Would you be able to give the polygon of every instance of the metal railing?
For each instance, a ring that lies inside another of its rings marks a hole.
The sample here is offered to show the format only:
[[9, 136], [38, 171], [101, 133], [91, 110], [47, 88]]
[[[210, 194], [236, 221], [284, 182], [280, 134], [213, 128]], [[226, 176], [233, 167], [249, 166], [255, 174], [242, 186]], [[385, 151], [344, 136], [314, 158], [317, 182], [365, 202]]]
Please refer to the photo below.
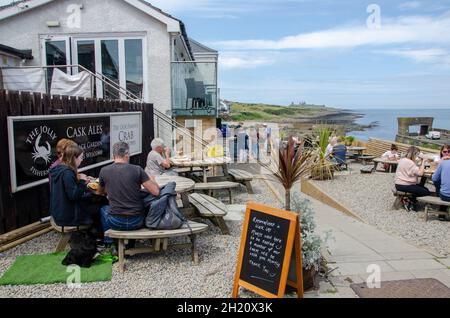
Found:
[[[10, 67], [0, 67], [0, 70], [7, 69], [41, 69], [48, 70], [44, 72], [45, 80], [45, 90], [49, 95], [51, 92], [51, 82], [49, 76], [49, 70], [52, 70], [56, 68], [60, 69], [73, 70], [74, 67], [79, 71], [85, 71], [90, 75], [91, 97], [92, 99], [94, 97], [95, 87], [95, 82], [98, 80], [102, 82], [104, 91], [106, 87], [112, 89], [121, 97], [125, 100], [127, 100], [139, 103], [145, 103], [145, 101], [107, 77], [101, 74], [91, 71], [80, 65], [56, 65], [52, 66], [32, 66]], [[163, 123], [169, 125], [170, 128], [187, 137], [201, 144], [201, 146], [205, 147], [209, 144], [199, 136], [190, 131], [170, 117], [154, 108], [155, 123], [158, 123], [157, 129], [159, 129], [159, 123]], [[3, 83], [4, 81], [3, 74], [0, 74], [0, 88], [3, 88]], [[75, 72], [70, 71], [70, 75]]]

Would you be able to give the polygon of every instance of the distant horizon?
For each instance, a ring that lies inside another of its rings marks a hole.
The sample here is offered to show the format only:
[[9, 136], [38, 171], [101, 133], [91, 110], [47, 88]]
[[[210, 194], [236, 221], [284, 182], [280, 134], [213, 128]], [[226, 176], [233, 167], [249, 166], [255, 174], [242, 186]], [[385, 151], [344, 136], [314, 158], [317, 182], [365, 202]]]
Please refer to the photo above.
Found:
[[[342, 110], [349, 110], [353, 111], [362, 110], [450, 110], [450, 106], [444, 107], [446, 106], [439, 107], [435, 106], [435, 107], [429, 107], [421, 106], [423, 107], [418, 106], [414, 107], [404, 107], [396, 106], [390, 107], [386, 106], [376, 107], [360, 107], [362, 108], [357, 107], [353, 108], [354, 107], [333, 106], [320, 103], [315, 104], [306, 102], [306, 106], [323, 106], [328, 108], [332, 108]], [[284, 107], [289, 107], [290, 105], [286, 105], [278, 104], [263, 102], [255, 101], [251, 102], [247, 102], [236, 100], [232, 100], [225, 98], [221, 98], [221, 100], [231, 102], [249, 104], [257, 104], [277, 106]], [[295, 106], [302, 106], [298, 102]]]
[[[379, 0], [375, 2], [364, 0], [340, 1], [318, 0], [145, 0], [182, 21], [189, 37], [219, 52], [218, 84], [221, 95], [231, 100], [249, 100], [275, 105], [288, 105], [292, 102], [307, 101], [312, 104], [324, 104], [334, 108], [355, 109], [422, 109], [426, 107], [433, 109], [448, 109], [450, 102], [450, 31], [450, 0]], [[0, 0], [0, 5], [11, 3], [13, 0]], [[104, 10], [109, 10], [106, 4]]]

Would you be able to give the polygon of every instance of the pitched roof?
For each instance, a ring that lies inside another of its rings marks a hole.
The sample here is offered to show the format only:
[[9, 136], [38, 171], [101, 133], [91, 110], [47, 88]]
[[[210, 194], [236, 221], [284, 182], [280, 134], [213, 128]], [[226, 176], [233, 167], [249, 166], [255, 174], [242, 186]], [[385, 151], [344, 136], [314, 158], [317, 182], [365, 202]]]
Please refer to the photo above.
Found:
[[191, 42], [192, 51], [195, 53], [210, 53], [217, 54], [218, 52], [219, 51], [210, 48], [202, 44], [191, 38], [189, 38], [190, 44]]
[[0, 10], [6, 9], [12, 7], [13, 7], [19, 4], [20, 3], [22, 3], [30, 1], [31, 0], [17, 0], [19, 1], [15, 1], [10, 3], [6, 5], [0, 6]]
[[21, 50], [17, 49], [4, 45], [0, 44], [0, 51], [18, 57], [22, 59], [33, 59], [32, 52], [32, 50]]
[[[155, 10], [163, 15], [167, 17], [175, 20], [179, 22], [180, 26], [181, 33], [185, 41], [188, 51], [192, 58], [193, 58], [193, 53], [189, 39], [187, 35], [186, 28], [184, 24], [180, 19], [176, 18], [160, 9], [154, 6], [150, 3], [146, 1], [142, 0], [137, 0], [141, 3]], [[19, 0], [3, 6], [0, 6], [0, 11], [6, 9], [14, 7], [22, 3], [24, 3], [32, 1], [33, 0]]]
[[188, 50], [191, 57], [194, 58], [192, 49], [191, 44], [189, 40], [190, 40], [187, 34], [185, 25], [184, 24], [181, 20], [173, 16], [154, 6], [151, 3], [144, 0], [137, 0], [140, 2], [148, 6], [166, 16], [173, 19], [178, 21], [180, 24], [181, 32], [186, 44]]

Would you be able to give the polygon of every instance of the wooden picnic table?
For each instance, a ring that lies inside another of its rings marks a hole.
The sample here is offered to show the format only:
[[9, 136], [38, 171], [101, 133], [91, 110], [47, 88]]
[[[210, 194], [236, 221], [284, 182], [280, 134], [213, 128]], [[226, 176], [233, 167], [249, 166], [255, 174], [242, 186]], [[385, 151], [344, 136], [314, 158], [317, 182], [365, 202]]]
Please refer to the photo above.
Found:
[[189, 200], [189, 194], [195, 187], [195, 182], [192, 180], [187, 178], [176, 176], [167, 176], [164, 175], [160, 176], [156, 176], [155, 180], [159, 187], [165, 187], [168, 183], [173, 182], [177, 183], [175, 189], [176, 193], [181, 195], [182, 202], [185, 209], [190, 205]]
[[228, 169], [228, 165], [232, 162], [231, 158], [225, 157], [219, 157], [215, 158], [206, 158], [202, 160], [180, 160], [176, 158], [171, 158], [171, 164], [176, 167], [181, 168], [190, 168], [192, 169], [197, 167], [203, 169], [203, 182], [207, 184], [208, 180], [207, 171], [209, 167], [216, 167], [221, 166], [223, 169], [224, 177], [229, 179]]
[[389, 164], [390, 167], [389, 170], [390, 173], [394, 173], [396, 172], [399, 161], [390, 160], [382, 158], [375, 158], [374, 160], [373, 158], [374, 166], [374, 171], [377, 171], [378, 165], [379, 163], [383, 163]]
[[156, 176], [155, 178], [157, 183], [159, 187], [163, 187], [167, 185], [167, 184], [171, 182], [175, 182], [176, 183], [176, 187], [175, 191], [179, 194], [182, 194], [193, 190], [195, 186], [195, 182], [192, 180], [187, 178], [176, 176], [167, 176], [164, 175], [160, 176]]
[[363, 156], [364, 152], [368, 149], [365, 147], [347, 147], [347, 151], [349, 152], [356, 153], [356, 160], [359, 160], [359, 157]]
[[352, 152], [356, 152], [360, 155], [361, 155], [368, 149], [365, 147], [347, 147], [347, 150]]
[[425, 186], [426, 185], [428, 180], [432, 178], [436, 170], [437, 169], [426, 169], [422, 177], [421, 178], [420, 184], [423, 186]]

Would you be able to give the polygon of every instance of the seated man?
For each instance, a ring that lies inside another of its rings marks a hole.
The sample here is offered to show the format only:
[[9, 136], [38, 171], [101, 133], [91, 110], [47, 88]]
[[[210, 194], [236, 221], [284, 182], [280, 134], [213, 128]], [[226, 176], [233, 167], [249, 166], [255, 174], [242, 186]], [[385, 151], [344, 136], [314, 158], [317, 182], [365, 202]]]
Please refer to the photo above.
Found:
[[150, 177], [165, 175], [177, 176], [177, 173], [171, 169], [170, 156], [170, 152], [171, 154], [170, 148], [166, 148], [162, 139], [156, 137], [151, 144], [152, 150], [149, 154], [147, 159], [147, 163], [145, 171]]
[[[101, 209], [101, 215], [102, 227], [105, 232], [110, 229], [121, 231], [131, 231], [143, 228], [146, 215], [144, 205], [141, 194], [141, 185], [153, 195], [158, 196], [160, 191], [158, 185], [152, 181], [142, 168], [138, 166], [129, 164], [130, 155], [129, 154], [129, 145], [120, 141], [113, 146], [114, 163], [101, 169], [99, 178], [100, 182], [100, 186], [99, 193], [107, 193], [110, 205], [106, 206]], [[112, 243], [112, 239], [105, 237], [105, 243], [108, 244]]]
[[343, 144], [341, 138], [337, 139], [337, 144], [333, 147], [332, 154], [331, 154], [333, 159], [332, 160], [338, 164], [340, 166], [345, 165], [346, 163], [347, 147]]
[[450, 155], [446, 149], [445, 151], [447, 155], [443, 157], [439, 166], [434, 174], [432, 179], [436, 187], [437, 194], [443, 201], [450, 202]]

